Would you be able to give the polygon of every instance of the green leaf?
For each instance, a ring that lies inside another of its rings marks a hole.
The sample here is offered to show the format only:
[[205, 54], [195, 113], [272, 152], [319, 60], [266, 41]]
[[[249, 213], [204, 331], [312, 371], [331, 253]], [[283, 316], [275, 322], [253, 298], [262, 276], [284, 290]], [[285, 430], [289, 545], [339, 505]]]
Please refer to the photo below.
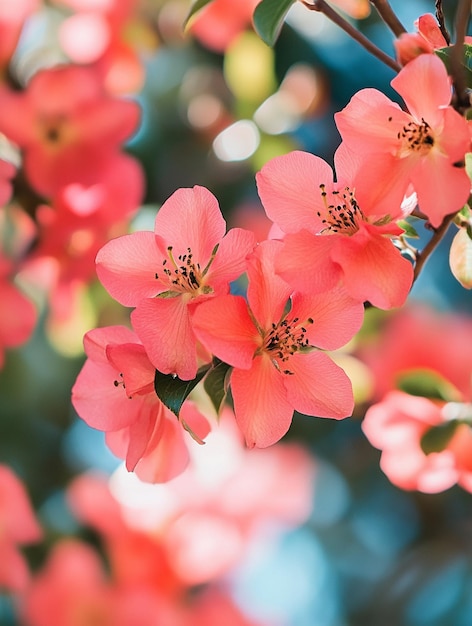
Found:
[[427, 455], [436, 452], [441, 452], [445, 450], [461, 422], [458, 420], [452, 420], [439, 425], [431, 427], [422, 437], [420, 443], [422, 451]]
[[154, 387], [157, 395], [167, 408], [168, 408], [178, 417], [182, 406], [185, 400], [198, 383], [202, 380], [210, 368], [210, 366], [203, 366], [197, 373], [196, 377], [190, 381], [185, 381], [172, 374], [163, 374], [156, 369], [154, 383]]
[[262, 0], [256, 7], [253, 17], [253, 23], [256, 32], [267, 45], [272, 46], [274, 45], [278, 37], [284, 22], [285, 16], [292, 5], [297, 0]]
[[200, 10], [212, 1], [213, 0], [195, 0], [191, 6], [189, 11], [184, 21], [184, 28], [186, 27], [190, 19]]
[[416, 369], [400, 375], [397, 379], [397, 385], [399, 389], [411, 395], [420, 396], [432, 399], [438, 399], [448, 401], [455, 401], [460, 400], [460, 395], [456, 388], [448, 381], [435, 371], [424, 369]]
[[[469, 88], [472, 88], [472, 69], [466, 64], [471, 57], [472, 46], [469, 44], [464, 44], [463, 48], [464, 50], [464, 62], [462, 65], [466, 82], [466, 86]], [[443, 61], [449, 74], [451, 74], [451, 55], [453, 46], [448, 46], [435, 50], [436, 55]]]
[[409, 238], [419, 238], [419, 236], [416, 230], [413, 226], [412, 224], [405, 220], [399, 220], [397, 223], [399, 227], [403, 229], [405, 231], [403, 236], [405, 236]]
[[204, 381], [204, 388], [210, 399], [218, 415], [219, 414], [223, 403], [226, 397], [228, 389], [228, 379], [231, 366], [215, 358], [215, 363], [211, 370], [208, 373]]

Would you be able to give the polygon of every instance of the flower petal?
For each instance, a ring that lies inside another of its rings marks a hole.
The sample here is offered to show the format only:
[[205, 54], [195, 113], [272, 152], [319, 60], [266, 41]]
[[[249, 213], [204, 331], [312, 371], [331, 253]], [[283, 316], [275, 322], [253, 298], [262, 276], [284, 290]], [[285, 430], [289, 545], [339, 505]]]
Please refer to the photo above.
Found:
[[418, 162], [411, 174], [411, 179], [418, 197], [419, 208], [428, 217], [431, 224], [435, 227], [439, 226], [446, 215], [459, 211], [467, 201], [470, 193], [470, 180], [465, 171], [464, 167], [454, 167], [446, 156], [441, 153], [432, 150], [428, 157]]
[[304, 228], [317, 233], [324, 227], [316, 211], [324, 209], [319, 185], [333, 186], [333, 173], [331, 167], [320, 158], [309, 153], [298, 151], [294, 151], [272, 159], [257, 173], [256, 177], [258, 192], [268, 217], [280, 227], [285, 233], [294, 233]]
[[440, 109], [450, 104], [452, 92], [451, 87], [451, 82], [444, 64], [435, 54], [421, 54], [415, 59], [409, 62], [391, 82], [392, 87], [402, 96], [411, 114], [419, 121], [423, 118], [433, 127], [440, 113]]
[[108, 344], [113, 344], [136, 343], [139, 341], [136, 335], [132, 330], [124, 326], [117, 325], [111, 326], [96, 328], [86, 333], [84, 337], [84, 347], [86, 355], [93, 361], [109, 364], [109, 360], [106, 354], [106, 348]]
[[253, 322], [250, 317], [245, 299], [240, 296], [227, 295], [211, 299], [198, 305], [192, 313], [192, 324], [197, 337], [207, 349], [224, 362], [235, 367], [246, 369], [251, 367], [254, 354], [261, 342], [261, 338]]
[[351, 383], [345, 372], [326, 355], [317, 351], [306, 354], [296, 354], [291, 357], [287, 365], [294, 374], [284, 376], [284, 384], [287, 391], [287, 399], [296, 410], [307, 415], [337, 419], [341, 419], [351, 415], [354, 407], [354, 403]]
[[336, 286], [342, 278], [342, 272], [340, 267], [331, 257], [331, 251], [335, 242], [344, 240], [346, 237], [342, 235], [315, 235], [307, 230], [302, 230], [295, 234], [289, 234], [285, 236], [281, 250], [277, 257], [275, 264], [275, 271], [295, 290], [307, 293], [317, 293], [328, 290]]
[[411, 288], [413, 277], [413, 269], [411, 263], [401, 256], [400, 252], [389, 239], [376, 232], [375, 228], [366, 226], [352, 237], [347, 238], [343, 246], [339, 245], [332, 253], [332, 257], [342, 266], [344, 274], [344, 285], [346, 290], [352, 297], [361, 301], [368, 301], [377, 308], [386, 309], [402, 306]]
[[334, 115], [336, 125], [343, 139], [351, 149], [361, 154], [372, 152], [391, 153], [395, 151], [398, 144], [397, 131], [411, 118], [397, 104], [393, 102], [384, 94], [378, 90], [369, 88], [358, 91], [343, 110]]
[[134, 328], [145, 348], [151, 363], [161, 372], [165, 374], [175, 374], [183, 380], [189, 380], [195, 378], [197, 371], [197, 353], [195, 336], [191, 327], [188, 306], [184, 298], [179, 296], [168, 298], [157, 298], [141, 300], [137, 307], [131, 314], [131, 321]]
[[212, 287], [216, 293], [220, 293], [227, 292], [229, 288], [228, 283], [237, 278], [246, 271], [247, 263], [247, 257], [254, 248], [256, 243], [254, 233], [240, 228], [233, 228], [224, 236], [219, 245], [215, 258], [210, 267], [206, 280]]
[[283, 382], [283, 376], [275, 367], [268, 356], [264, 355], [256, 358], [250, 370], [235, 369], [231, 376], [231, 387], [237, 424], [244, 435], [248, 447], [267, 447], [275, 443], [285, 435], [290, 426], [293, 413], [293, 408], [287, 397]]
[[155, 221], [155, 233], [164, 240], [166, 244], [173, 247], [175, 257], [187, 253], [190, 247], [195, 262], [199, 262], [203, 270], [210, 259], [214, 248], [222, 239], [226, 230], [226, 224], [219, 208], [218, 202], [214, 195], [206, 188], [199, 186], [191, 188], [182, 188], [177, 190], [167, 199], [158, 212]]
[[113, 366], [101, 363], [96, 363], [89, 358], [85, 363], [76, 380], [72, 389], [71, 401], [78, 415], [90, 426], [99, 430], [106, 431], [120, 430], [128, 426], [136, 420], [142, 405], [142, 398], [136, 397], [129, 399], [122, 385], [116, 385], [115, 381], [119, 378], [119, 374]]
[[156, 271], [161, 269], [164, 258], [156, 245], [154, 233], [147, 231], [140, 231], [111, 240], [100, 249], [96, 258], [96, 269], [98, 277], [111, 296], [124, 306], [136, 306], [141, 299], [153, 297], [168, 287], [156, 279]]
[[273, 240], [263, 242], [258, 246], [249, 260], [248, 267], [248, 281], [247, 298], [252, 312], [260, 327], [266, 330], [279, 321], [287, 304], [288, 299], [292, 291], [292, 287], [284, 280], [274, 272], [275, 260], [283, 245], [281, 242]]
[[125, 387], [127, 395], [131, 397], [136, 394], [143, 395], [147, 393], [154, 393], [154, 383], [155, 369], [149, 360], [144, 348], [141, 344], [133, 343], [127, 343], [118, 345], [108, 345], [106, 349], [106, 354], [110, 362], [123, 377]]
[[364, 317], [364, 307], [362, 303], [354, 299], [347, 294], [344, 288], [337, 288], [314, 296], [297, 293], [293, 296], [291, 314], [301, 320], [313, 319], [313, 323], [305, 326], [306, 330], [306, 335], [311, 345], [328, 350], [334, 350], [346, 344], [358, 331], [362, 325]]

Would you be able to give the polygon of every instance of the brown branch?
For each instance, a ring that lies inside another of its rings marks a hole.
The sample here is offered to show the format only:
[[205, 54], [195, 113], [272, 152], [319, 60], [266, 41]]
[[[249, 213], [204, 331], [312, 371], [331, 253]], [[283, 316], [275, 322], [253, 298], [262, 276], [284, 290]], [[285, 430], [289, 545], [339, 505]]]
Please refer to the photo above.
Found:
[[343, 30], [352, 38], [355, 40], [374, 56], [396, 72], [400, 72], [401, 66], [395, 60], [380, 49], [339, 14], [335, 11], [323, 0], [313, 0], [313, 3], [302, 0], [301, 1], [309, 10], [321, 12], [329, 19]]
[[471, 11], [471, 0], [460, 0], [455, 17], [455, 35], [456, 39], [451, 51], [451, 71], [457, 98], [457, 102], [456, 106], [460, 112], [470, 107], [470, 101], [466, 90], [467, 86], [464, 65], [464, 53], [463, 46]]
[[414, 270], [414, 281], [417, 279], [424, 265], [431, 254], [437, 246], [447, 231], [456, 214], [452, 214], [445, 217], [442, 222], [437, 228], [433, 229], [433, 235], [421, 252], [417, 253]]
[[394, 34], [397, 37], [406, 32], [407, 32], [403, 25], [398, 18], [396, 14], [391, 7], [388, 0], [370, 0], [371, 4], [376, 8], [377, 12], [382, 19]]
[[436, 10], [436, 17], [441, 31], [446, 41], [447, 45], [449, 45], [451, 40], [450, 35], [446, 27], [445, 23], [445, 19], [442, 7], [442, 0], [436, 0], [435, 4]]

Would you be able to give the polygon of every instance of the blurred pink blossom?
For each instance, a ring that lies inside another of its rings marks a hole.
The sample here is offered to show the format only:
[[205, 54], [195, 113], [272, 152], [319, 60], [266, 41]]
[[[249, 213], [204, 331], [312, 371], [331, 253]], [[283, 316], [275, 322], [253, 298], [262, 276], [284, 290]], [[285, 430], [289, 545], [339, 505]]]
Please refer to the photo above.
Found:
[[28, 583], [30, 574], [27, 563], [17, 546], [38, 542], [42, 537], [42, 531], [37, 521], [24, 486], [15, 473], [7, 465], [0, 465], [0, 589], [16, 592], [24, 590]]

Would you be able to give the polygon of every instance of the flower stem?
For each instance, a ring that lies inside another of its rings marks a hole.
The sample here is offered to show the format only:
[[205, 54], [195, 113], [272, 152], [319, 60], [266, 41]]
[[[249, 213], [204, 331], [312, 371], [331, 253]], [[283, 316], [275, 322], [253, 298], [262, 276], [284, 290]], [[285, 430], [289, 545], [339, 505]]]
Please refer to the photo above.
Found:
[[313, 0], [313, 3], [302, 0], [301, 1], [309, 10], [321, 12], [329, 19], [347, 33], [351, 37], [355, 40], [374, 56], [396, 72], [399, 72], [401, 68], [397, 62], [374, 44], [339, 14], [324, 0]]
[[397, 37], [406, 32], [407, 32], [403, 25], [400, 21], [387, 0], [370, 0], [371, 4], [373, 4], [381, 18], [394, 34]]
[[442, 0], [436, 0], [435, 4], [436, 10], [436, 17], [441, 31], [448, 45], [450, 44], [450, 36], [445, 24], [445, 19], [442, 6]]
[[417, 279], [427, 260], [433, 251], [437, 246], [447, 231], [456, 214], [452, 214], [445, 217], [442, 222], [437, 228], [433, 229], [433, 235], [421, 252], [417, 253], [416, 258], [414, 272], [414, 281]]

